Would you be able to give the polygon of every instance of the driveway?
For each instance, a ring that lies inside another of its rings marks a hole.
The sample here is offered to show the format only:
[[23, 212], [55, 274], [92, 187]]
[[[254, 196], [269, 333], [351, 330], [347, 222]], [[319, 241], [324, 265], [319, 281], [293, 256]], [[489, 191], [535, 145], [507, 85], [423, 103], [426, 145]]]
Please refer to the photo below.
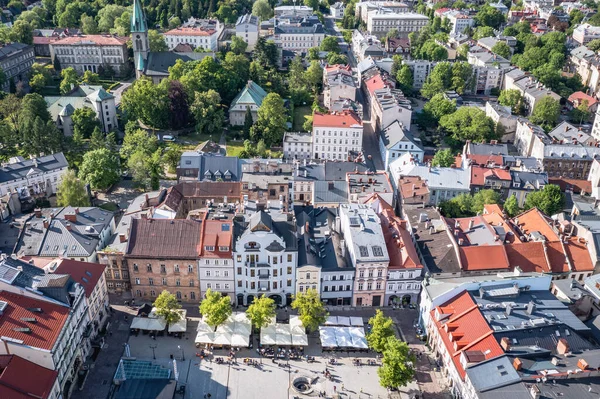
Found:
[[125, 82], [121, 82], [121, 84], [118, 88], [111, 92], [115, 98], [115, 106], [119, 105], [121, 101], [122, 95], [132, 84], [132, 83]]

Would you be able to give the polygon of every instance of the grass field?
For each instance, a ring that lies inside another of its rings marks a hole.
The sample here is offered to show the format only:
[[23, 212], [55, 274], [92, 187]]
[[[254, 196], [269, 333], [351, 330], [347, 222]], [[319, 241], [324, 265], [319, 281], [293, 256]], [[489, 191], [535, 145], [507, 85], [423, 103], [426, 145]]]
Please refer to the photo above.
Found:
[[244, 150], [244, 146], [243, 141], [227, 141], [227, 156], [238, 156], [241, 151]]
[[304, 131], [303, 126], [304, 122], [306, 121], [307, 117], [312, 115], [312, 110], [310, 106], [299, 106], [294, 109], [294, 115], [293, 130], [297, 132]]

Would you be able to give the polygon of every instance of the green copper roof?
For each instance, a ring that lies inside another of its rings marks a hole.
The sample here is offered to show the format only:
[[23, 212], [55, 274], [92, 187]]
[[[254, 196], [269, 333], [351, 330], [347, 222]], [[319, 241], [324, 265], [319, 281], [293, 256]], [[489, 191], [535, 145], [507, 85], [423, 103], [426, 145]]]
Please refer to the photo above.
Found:
[[136, 61], [138, 71], [143, 71], [145, 70], [144, 59], [141, 53], [138, 53], [137, 56], [137, 63]]
[[267, 94], [261, 87], [252, 81], [248, 81], [247, 85], [244, 88], [232, 102], [231, 107], [238, 104], [254, 104], [260, 106], [263, 100]]
[[115, 97], [113, 95], [107, 92], [106, 92], [104, 88], [100, 88], [99, 90], [89, 95], [90, 100], [93, 101], [100, 102], [104, 100], [110, 99]]
[[133, 12], [131, 22], [131, 32], [146, 32], [147, 28], [146, 19], [141, 4], [141, 0], [134, 0], [133, 8]]

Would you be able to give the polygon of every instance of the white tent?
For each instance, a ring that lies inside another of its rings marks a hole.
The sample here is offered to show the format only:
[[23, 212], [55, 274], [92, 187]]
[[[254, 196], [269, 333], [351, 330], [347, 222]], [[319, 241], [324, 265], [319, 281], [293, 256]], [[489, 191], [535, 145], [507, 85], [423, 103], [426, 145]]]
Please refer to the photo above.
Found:
[[[244, 313], [233, 313], [222, 325], [218, 326], [215, 332], [213, 332], [213, 328], [207, 324], [204, 320], [200, 320], [197, 328], [198, 334], [196, 339], [196, 343], [206, 343], [219, 345], [240, 346], [249, 346], [251, 331], [251, 323], [247, 318]], [[199, 341], [200, 337], [203, 341]]]
[[337, 343], [335, 335], [335, 331], [333, 328], [325, 327], [321, 327], [319, 328], [320, 332], [321, 346], [328, 348], [337, 347]]
[[292, 344], [295, 346], [307, 346], [308, 344], [308, 336], [305, 334], [292, 334], [291, 336], [292, 340]]
[[277, 334], [273, 331], [272, 332], [268, 332], [262, 331], [264, 329], [261, 329], [261, 344], [264, 345], [276, 345]]
[[231, 345], [232, 338], [232, 334], [227, 332], [217, 332], [214, 339], [213, 344], [218, 345]]
[[172, 333], [185, 332], [186, 332], [187, 328], [187, 312], [184, 308], [179, 311], [181, 317], [179, 321], [175, 323], [170, 324], [168, 327], [168, 332]]
[[167, 324], [165, 320], [161, 318], [149, 318], [135, 317], [132, 322], [131, 328], [136, 329], [151, 331], [161, 331], [165, 329]]
[[328, 316], [328, 317], [325, 323], [323, 324], [328, 325], [334, 326], [337, 325], [337, 316]]
[[197, 334], [195, 341], [196, 344], [212, 344], [215, 338], [215, 333], [209, 332], [199, 331]]
[[308, 338], [300, 321], [297, 316], [290, 316], [290, 324], [280, 324], [276, 323], [274, 317], [268, 326], [261, 328], [261, 345], [287, 345], [308, 346]]
[[231, 346], [240, 346], [245, 347], [249, 346], [250, 340], [250, 339], [249, 335], [233, 334], [231, 340]]
[[350, 317], [350, 322], [351, 326], [360, 327], [364, 327], [364, 323], [362, 318], [360, 317]]
[[279, 345], [292, 345], [292, 337], [289, 333], [287, 334], [283, 333], [285, 334], [276, 334], [276, 344]]
[[364, 349], [368, 348], [363, 327], [342, 327], [324, 326], [319, 328], [322, 346], [328, 348], [353, 348]]
[[352, 338], [352, 346], [356, 348], [365, 349], [369, 348], [368, 347], [368, 346], [364, 330], [364, 328], [360, 327], [353, 327], [349, 329], [350, 334]]
[[350, 333], [348, 328], [337, 328], [335, 332], [337, 345], [339, 347], [345, 348], [346, 347], [352, 347], [352, 337]]
[[350, 320], [350, 318], [345, 316], [338, 316], [337, 318], [337, 322], [339, 326], [344, 326], [346, 327], [351, 325]]

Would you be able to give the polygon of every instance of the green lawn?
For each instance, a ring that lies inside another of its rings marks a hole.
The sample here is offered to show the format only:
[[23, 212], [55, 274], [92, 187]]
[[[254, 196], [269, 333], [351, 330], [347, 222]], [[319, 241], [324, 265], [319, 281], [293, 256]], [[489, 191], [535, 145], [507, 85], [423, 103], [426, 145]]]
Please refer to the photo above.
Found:
[[243, 149], [244, 151], [244, 146], [243, 141], [227, 141], [227, 156], [239, 156], [239, 154]]
[[295, 132], [304, 131], [303, 126], [304, 122], [306, 121], [307, 117], [312, 115], [312, 110], [310, 106], [299, 106], [294, 108], [294, 116], [293, 129]]
[[106, 202], [106, 203], [99, 205], [99, 207], [108, 211], [113, 212], [117, 211], [119, 209], [117, 205], [114, 203], [110, 202]]

